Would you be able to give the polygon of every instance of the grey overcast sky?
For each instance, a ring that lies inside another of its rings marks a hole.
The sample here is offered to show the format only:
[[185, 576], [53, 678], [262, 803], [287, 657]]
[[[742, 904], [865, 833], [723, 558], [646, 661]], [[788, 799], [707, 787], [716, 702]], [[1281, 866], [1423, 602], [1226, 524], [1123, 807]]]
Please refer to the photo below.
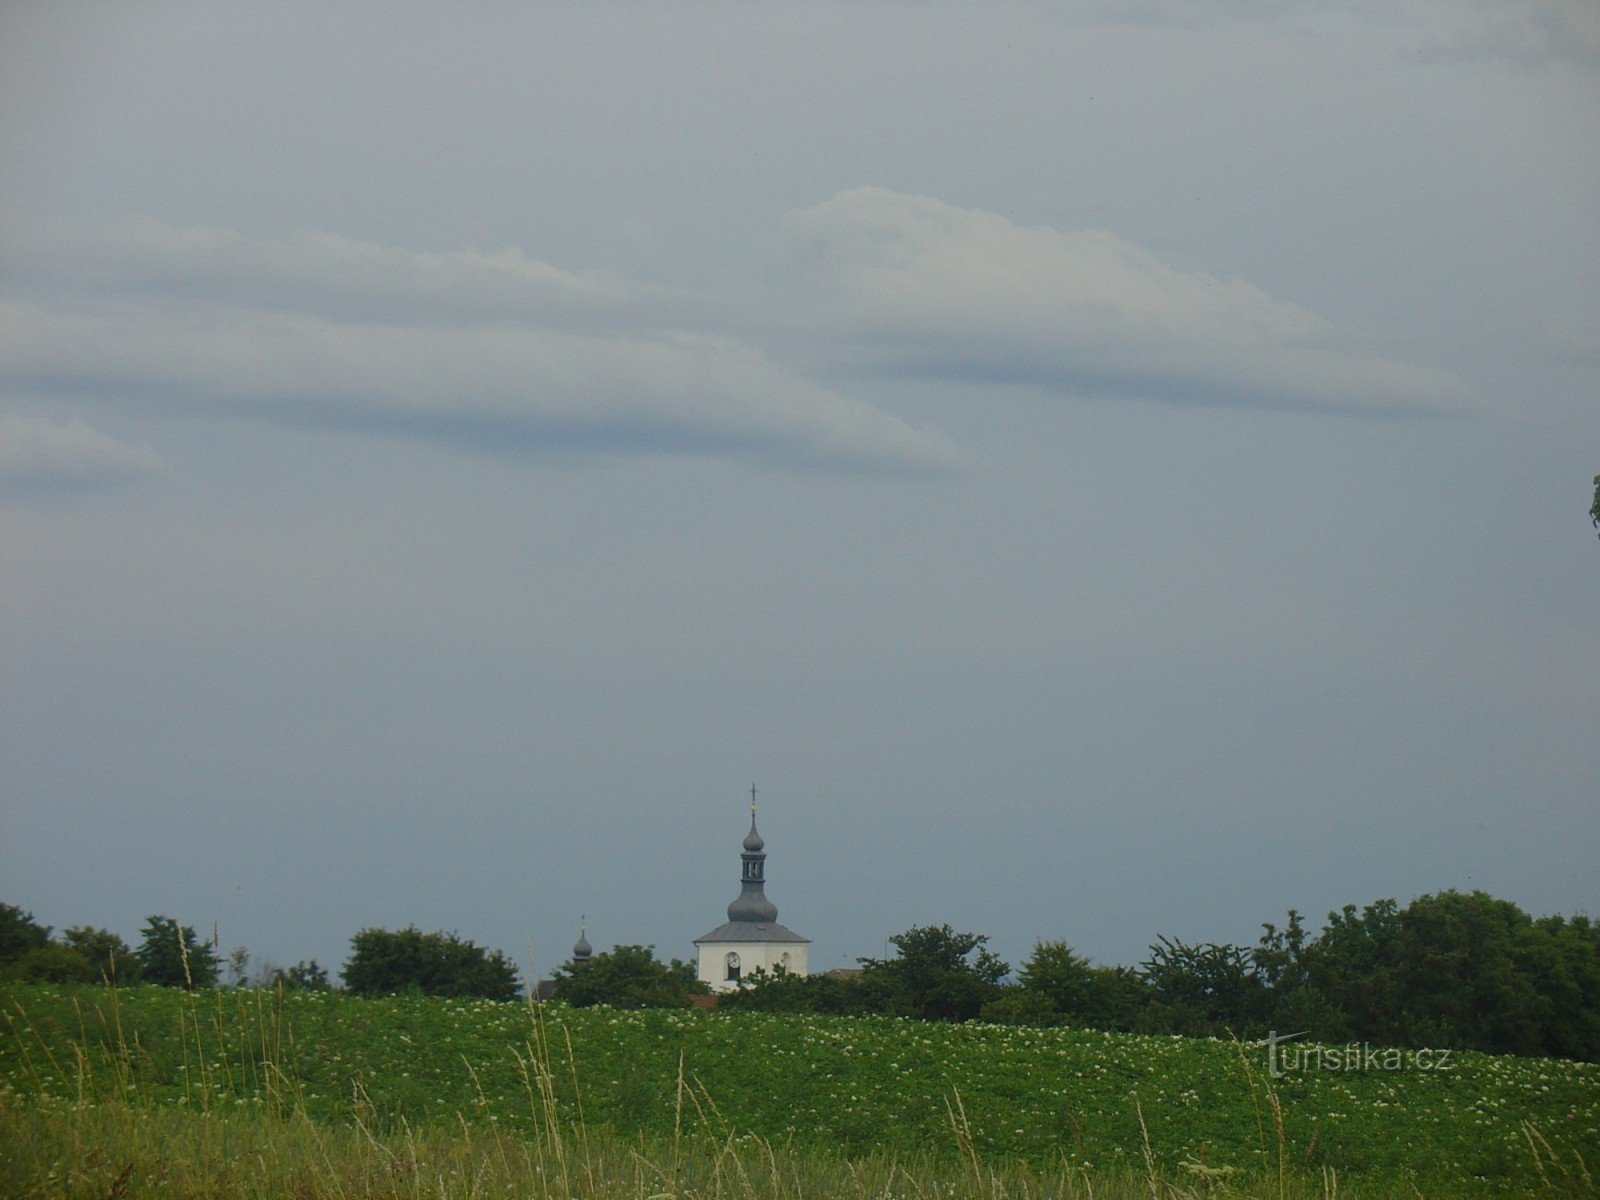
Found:
[[1038, 938], [1061, 938], [1101, 962], [1138, 962], [1156, 936], [1252, 942], [1261, 922], [1448, 888], [1483, 888], [1537, 913], [1600, 912], [1600, 549], [1585, 515], [1600, 454], [1600, 8], [1590, 3], [1123, 3], [1092, 4], [6, 4], [0, 28], [0, 893], [52, 925], [104, 924], [134, 940], [146, 914], [167, 913], [272, 962], [340, 964], [360, 927], [452, 929], [546, 971], [566, 957], [585, 913], [592, 940], [686, 957], [734, 896], [749, 785], [761, 787], [771, 896], [822, 967], [848, 964], [914, 923], [980, 931], [1015, 965]]

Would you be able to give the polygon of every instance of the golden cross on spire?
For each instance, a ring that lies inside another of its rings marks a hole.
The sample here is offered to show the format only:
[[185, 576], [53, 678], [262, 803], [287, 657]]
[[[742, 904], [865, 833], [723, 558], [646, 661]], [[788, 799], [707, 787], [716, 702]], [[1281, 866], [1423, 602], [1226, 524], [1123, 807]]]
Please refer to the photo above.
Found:
[[757, 792], [756, 785], [753, 783], [750, 790], [751, 798], [751, 810], [753, 816], [756, 811], [756, 798]]

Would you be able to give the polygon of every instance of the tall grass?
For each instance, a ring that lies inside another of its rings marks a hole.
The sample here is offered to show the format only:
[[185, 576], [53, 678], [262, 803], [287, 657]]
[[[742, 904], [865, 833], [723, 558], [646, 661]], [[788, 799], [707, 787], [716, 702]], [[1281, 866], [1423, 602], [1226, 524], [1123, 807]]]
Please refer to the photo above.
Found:
[[[452, 1112], [414, 1119], [378, 1110], [356, 1071], [338, 1108], [310, 1104], [296, 1062], [300, 1051], [280, 997], [268, 992], [166, 994], [171, 1022], [158, 1053], [124, 1017], [121, 994], [112, 990], [86, 1011], [81, 1002], [36, 1019], [20, 993], [9, 997], [4, 1021], [11, 1066], [0, 1080], [0, 1196], [128, 1200], [146, 1197], [242, 1197], [356, 1200], [516, 1196], [545, 1200], [653, 1200], [975, 1198], [979, 1200], [1255, 1198], [1281, 1200], [1483, 1194], [1466, 1186], [1424, 1193], [1401, 1180], [1347, 1182], [1328, 1169], [1305, 1169], [1306, 1156], [1290, 1145], [1280, 1098], [1241, 1055], [1256, 1104], [1263, 1170], [1253, 1174], [1184, 1156], [1169, 1170], [1144, 1131], [1142, 1165], [1088, 1169], [1067, 1159], [1043, 1164], [981, 1152], [959, 1089], [948, 1091], [946, 1142], [921, 1153], [874, 1151], [853, 1155], [744, 1132], [680, 1056], [675, 1082], [650, 1100], [671, 1118], [671, 1133], [630, 1136], [584, 1118], [581, 1063], [566, 1026], [552, 1023], [541, 1006], [528, 1005], [522, 1041], [503, 1047], [522, 1086], [521, 1112], [503, 1122], [478, 1078], [485, 1063], [463, 1055], [460, 1071], [479, 1099]], [[1544, 1195], [1598, 1195], [1581, 1159], [1556, 1151], [1531, 1127], [1526, 1133]], [[176, 1084], [149, 1066], [159, 1055], [175, 1056]]]
[[779, 1146], [752, 1136], [661, 1142], [569, 1128], [552, 1138], [531, 1139], [466, 1121], [379, 1133], [359, 1122], [345, 1125], [259, 1112], [202, 1111], [121, 1100], [92, 1103], [31, 1101], [0, 1096], [0, 1195], [91, 1200], [221, 1197], [312, 1200], [472, 1200], [513, 1196], [541, 1200], [823, 1200], [948, 1200], [955, 1196], [987, 1200], [1184, 1200], [1217, 1197], [1305, 1200], [1412, 1197], [1423, 1194], [1406, 1185], [1342, 1187], [1336, 1176], [1243, 1178], [1189, 1163], [1177, 1178], [1133, 1171], [1041, 1170], [1013, 1161], [989, 1162], [971, 1154], [956, 1168], [943, 1156], [869, 1155], [853, 1159]]

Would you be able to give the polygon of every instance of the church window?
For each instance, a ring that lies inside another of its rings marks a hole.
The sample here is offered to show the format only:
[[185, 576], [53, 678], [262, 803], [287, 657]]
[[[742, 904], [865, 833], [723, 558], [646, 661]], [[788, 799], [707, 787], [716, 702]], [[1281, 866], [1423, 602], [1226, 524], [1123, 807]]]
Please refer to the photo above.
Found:
[[726, 976], [727, 981], [736, 981], [740, 980], [741, 964], [740, 957], [737, 952], [730, 952], [725, 956]]

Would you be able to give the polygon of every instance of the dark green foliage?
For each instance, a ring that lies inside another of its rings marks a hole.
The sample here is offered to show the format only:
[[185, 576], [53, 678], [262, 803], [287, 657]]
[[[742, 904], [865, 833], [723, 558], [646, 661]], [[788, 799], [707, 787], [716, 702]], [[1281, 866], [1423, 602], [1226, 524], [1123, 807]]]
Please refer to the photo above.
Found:
[[441, 997], [476, 997], [504, 1001], [517, 998], [521, 987], [516, 967], [502, 952], [486, 950], [452, 932], [423, 933], [413, 926], [397, 931], [365, 928], [351, 938], [352, 954], [340, 973], [348, 990], [359, 995], [381, 995], [414, 990]]
[[1600, 476], [1596, 476], [1594, 481], [1595, 489], [1594, 500], [1590, 512], [1591, 520], [1596, 529], [1600, 531]]
[[[1056, 1019], [1107, 1030], [1250, 1038], [1275, 1030], [1326, 1043], [1359, 1042], [1385, 1046], [1450, 1048], [1600, 1061], [1600, 930], [1586, 916], [1531, 918], [1514, 904], [1481, 893], [1446, 892], [1419, 897], [1403, 908], [1391, 899], [1330, 914], [1322, 933], [1313, 935], [1293, 909], [1283, 927], [1268, 923], [1257, 947], [1185, 943], [1161, 937], [1140, 971], [1092, 966], [1060, 942], [1040, 942], [1019, 976], [1023, 990], [1048, 999]], [[994, 1020], [1052, 1023], [1009, 1000], [996, 1002], [983, 1013]]]
[[141, 974], [140, 962], [121, 936], [109, 930], [84, 926], [66, 928], [62, 935], [64, 945], [88, 963], [90, 980], [127, 984], [139, 982]]
[[0, 966], [16, 961], [31, 951], [43, 949], [50, 941], [50, 928], [36, 923], [31, 912], [9, 904], [0, 904]]
[[208, 988], [217, 984], [218, 964], [212, 946], [199, 940], [191, 927], [181, 926], [176, 919], [161, 915], [151, 915], [141, 933], [142, 941], [135, 953], [140, 964], [142, 981], [171, 987], [194, 988]]
[[50, 939], [50, 928], [37, 923], [30, 912], [8, 904], [0, 904], [0, 979], [60, 983], [89, 981], [92, 977], [83, 961]]
[[1132, 1030], [1151, 1001], [1145, 976], [1130, 968], [1095, 966], [1060, 940], [1039, 942], [1019, 974], [1020, 987], [1046, 1001], [1054, 1015], [1054, 1020], [1088, 1027], [1123, 1031]]
[[1359, 912], [1353, 904], [1329, 916], [1327, 925], [1305, 955], [1310, 978], [1342, 1014], [1349, 1028], [1369, 1040], [1387, 1043], [1395, 1038], [1401, 1022], [1398, 973], [1401, 952], [1399, 906], [1392, 898], [1371, 903]]
[[1046, 1027], [1063, 1023], [1063, 1017], [1043, 994], [1013, 984], [999, 989], [999, 994], [984, 1003], [979, 1013], [979, 1020], [992, 1024]]
[[1079, 1016], [1082, 1024], [1094, 1028], [1129, 1032], [1135, 1028], [1139, 1015], [1148, 1003], [1148, 991], [1145, 979], [1137, 970], [1123, 966], [1097, 966], [1092, 968], [1086, 1006]]
[[915, 927], [889, 939], [899, 952], [896, 957], [882, 960], [863, 958], [861, 983], [875, 1012], [934, 1020], [961, 1021], [977, 1018], [985, 1003], [998, 997], [1000, 983], [1010, 971], [1008, 966], [985, 948], [987, 936], [953, 931], [949, 925]]
[[1494, 1053], [1545, 1054], [1600, 1061], [1600, 932], [1587, 917], [1533, 919], [1514, 904], [1483, 893], [1449, 891], [1417, 898], [1402, 910], [1391, 900], [1380, 901], [1357, 913], [1353, 905], [1330, 917], [1327, 930], [1304, 950], [1309, 979], [1343, 1018], [1349, 1036], [1396, 1045], [1468, 1047]]
[[66, 930], [59, 942], [51, 938], [51, 929], [34, 921], [32, 914], [14, 906], [0, 904], [0, 978], [51, 983], [92, 983], [108, 977], [114, 956], [123, 960], [116, 969], [124, 982], [138, 976], [138, 964], [120, 937], [107, 931], [80, 927]]
[[1301, 914], [1290, 908], [1286, 927], [1281, 930], [1269, 922], [1262, 926], [1264, 932], [1251, 956], [1256, 974], [1263, 986], [1282, 993], [1304, 986], [1310, 981], [1304, 955], [1308, 937]]
[[30, 950], [0, 969], [0, 974], [7, 978], [21, 981], [59, 983], [88, 983], [97, 981], [93, 970], [87, 961], [66, 947], [54, 942], [49, 942], [44, 945]]
[[1521, 961], [1536, 980], [1547, 1014], [1543, 1044], [1548, 1054], [1600, 1062], [1600, 928], [1584, 915], [1568, 919], [1557, 915], [1534, 920], [1534, 933]]
[[1271, 999], [1264, 981], [1256, 971], [1250, 952], [1238, 946], [1211, 943], [1192, 945], [1162, 937], [1151, 948], [1151, 957], [1142, 965], [1152, 1005], [1168, 1014], [1164, 1023], [1175, 1032], [1201, 1034], [1222, 1028], [1242, 1033], [1268, 1014]]
[[1045, 1000], [1055, 1013], [1073, 1017], [1082, 1017], [1088, 1007], [1093, 980], [1093, 969], [1088, 960], [1072, 951], [1063, 940], [1036, 943], [1033, 952], [1018, 974], [1021, 987]]
[[558, 998], [577, 1007], [605, 1004], [617, 1008], [680, 1008], [688, 1006], [690, 994], [704, 994], [709, 990], [698, 978], [694, 965], [673, 959], [665, 964], [654, 957], [653, 947], [628, 945], [570, 962], [555, 972], [556, 994]]
[[1403, 908], [1392, 899], [1331, 913], [1320, 935], [1310, 935], [1293, 909], [1284, 928], [1270, 924], [1254, 950], [1225, 945], [1192, 945], [1161, 938], [1139, 977], [1144, 994], [1118, 1022], [1096, 1013], [1083, 1022], [1100, 1027], [1215, 1036], [1258, 1036], [1269, 1030], [1302, 1034], [1323, 1042], [1357, 1041], [1386, 1046], [1451, 1048], [1600, 1060], [1600, 932], [1587, 917], [1533, 919], [1515, 905], [1480, 892], [1449, 891], [1419, 897]]
[[279, 969], [274, 972], [268, 986], [278, 987], [292, 991], [328, 991], [333, 986], [327, 971], [313, 959], [308, 961], [302, 960], [286, 970]]
[[768, 1012], [813, 1013], [832, 1015], [867, 1015], [875, 1011], [870, 1004], [871, 992], [862, 986], [860, 973], [828, 973], [806, 976], [787, 974], [769, 975], [759, 970], [741, 980], [739, 990], [719, 995], [718, 1007]]

